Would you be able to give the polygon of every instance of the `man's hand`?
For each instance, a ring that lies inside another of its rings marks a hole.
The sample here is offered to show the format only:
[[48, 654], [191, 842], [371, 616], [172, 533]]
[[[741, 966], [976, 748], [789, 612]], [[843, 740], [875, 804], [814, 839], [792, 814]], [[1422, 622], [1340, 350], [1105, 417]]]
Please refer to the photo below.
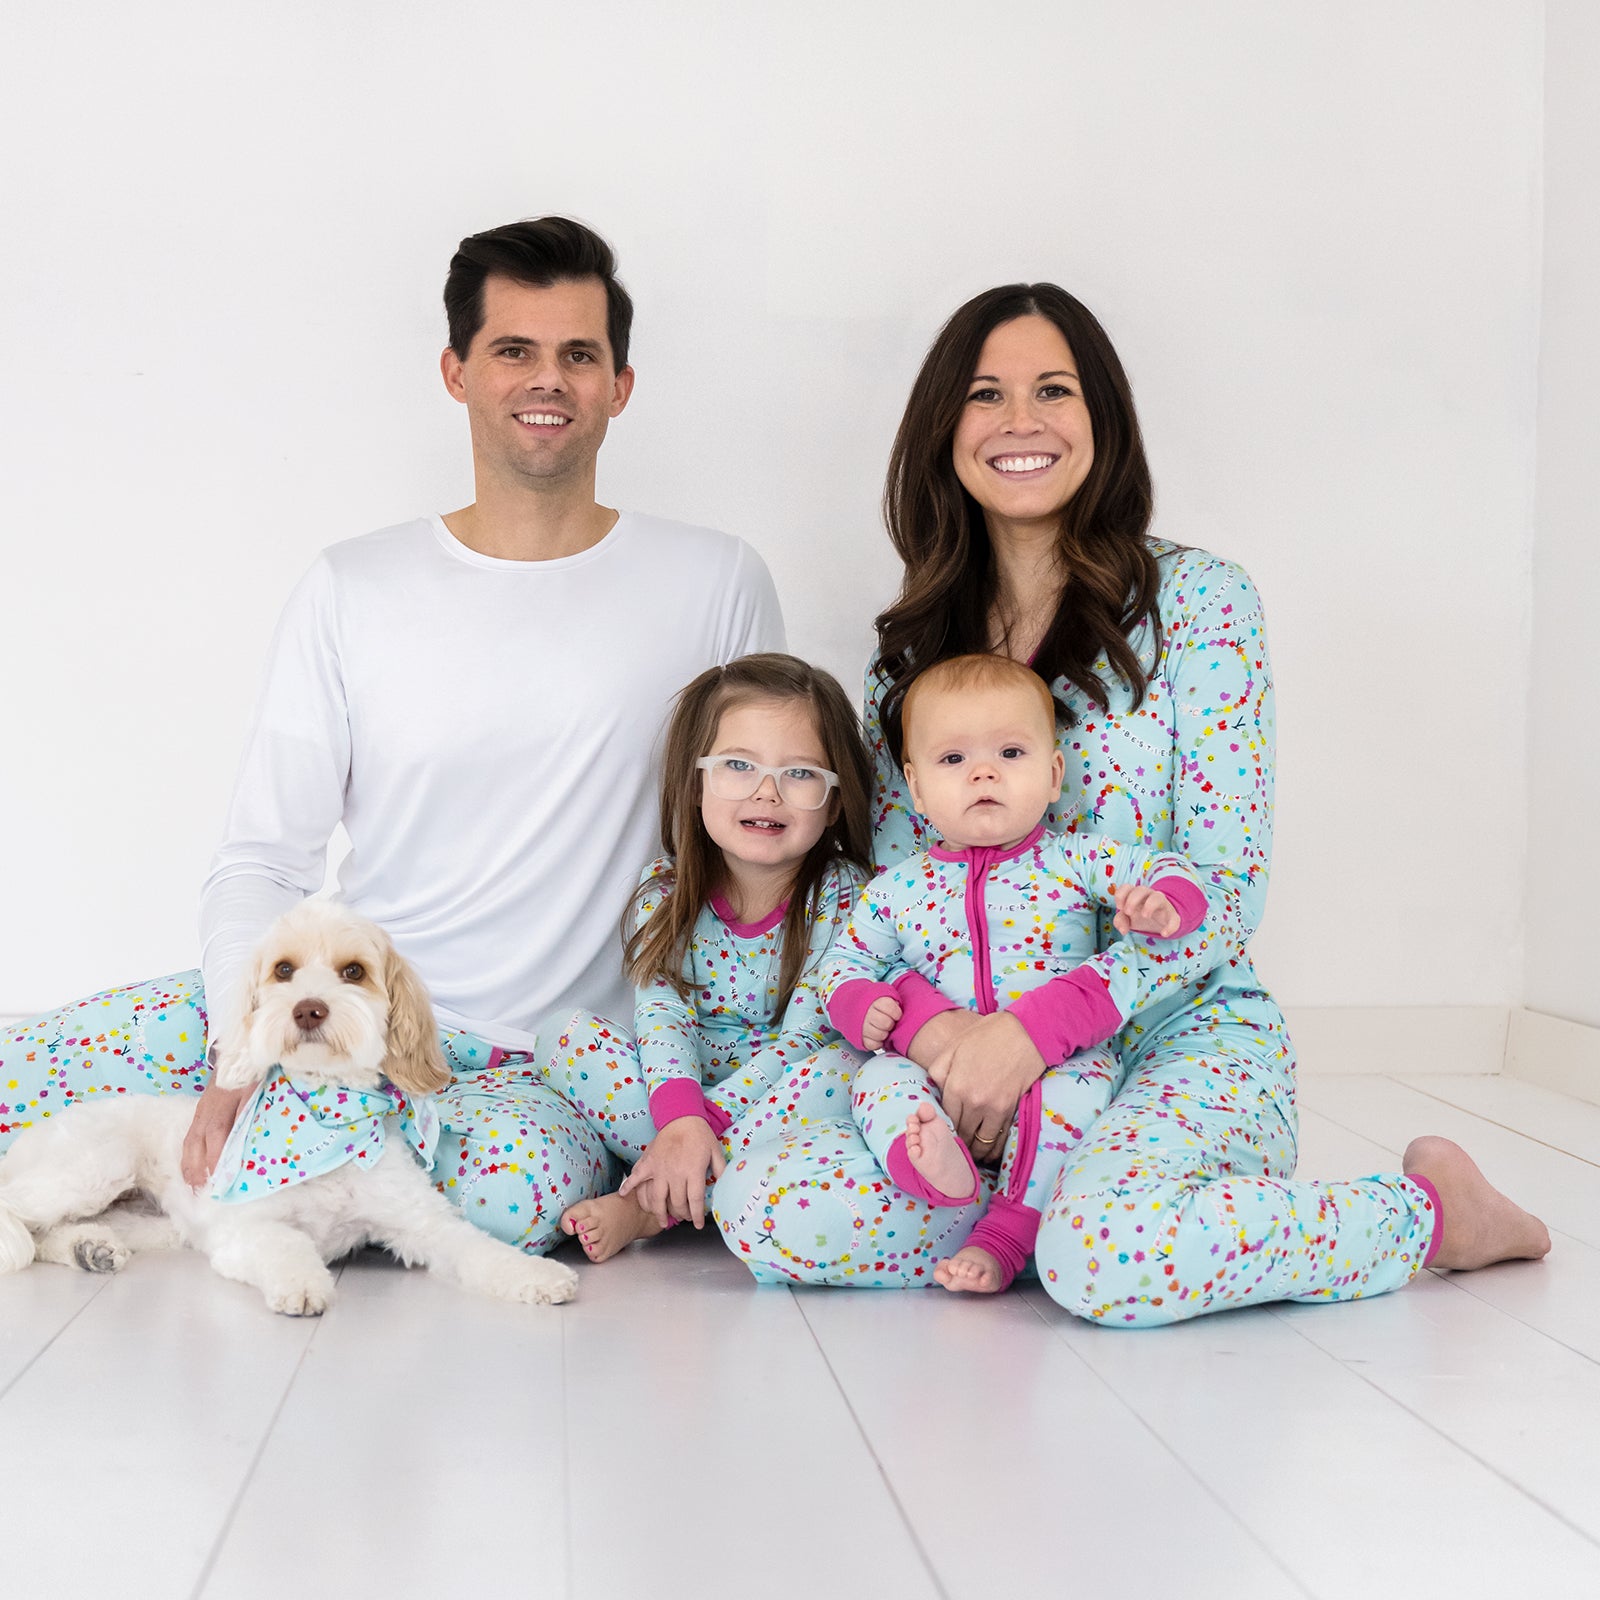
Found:
[[943, 1063], [942, 1105], [977, 1161], [993, 1163], [1000, 1157], [1020, 1099], [1046, 1069], [1046, 1063], [1019, 1020], [1004, 1011], [972, 1019], [974, 1026], [962, 1030]]
[[704, 1226], [707, 1177], [714, 1181], [725, 1171], [726, 1159], [719, 1139], [704, 1118], [691, 1115], [674, 1119], [655, 1137], [618, 1189], [621, 1195], [633, 1194], [641, 1209], [651, 1212], [664, 1228], [672, 1218], [691, 1221], [698, 1230]]
[[863, 1043], [865, 1048], [874, 1051], [880, 1049], [890, 1036], [904, 1012], [896, 999], [885, 996], [874, 1001], [868, 1010], [862, 1023]]
[[1168, 938], [1176, 933], [1181, 923], [1180, 913], [1162, 891], [1147, 886], [1119, 886], [1113, 891], [1117, 909], [1113, 924], [1119, 933], [1146, 933]]
[[206, 1088], [201, 1095], [182, 1147], [181, 1170], [184, 1181], [195, 1191], [207, 1184], [229, 1135], [241, 1104], [252, 1091], [224, 1089], [213, 1085]]

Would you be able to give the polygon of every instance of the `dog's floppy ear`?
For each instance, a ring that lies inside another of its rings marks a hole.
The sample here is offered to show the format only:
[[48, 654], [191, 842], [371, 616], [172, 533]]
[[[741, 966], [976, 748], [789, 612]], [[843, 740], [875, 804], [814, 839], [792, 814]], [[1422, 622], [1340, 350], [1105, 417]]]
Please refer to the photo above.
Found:
[[385, 978], [389, 1001], [387, 1028], [388, 1054], [380, 1070], [393, 1084], [411, 1094], [434, 1094], [450, 1083], [452, 1075], [444, 1060], [429, 996], [413, 967], [388, 943], [385, 953]]
[[237, 1017], [213, 1041], [208, 1056], [213, 1068], [213, 1081], [219, 1087], [229, 1089], [253, 1088], [265, 1075], [270, 1063], [255, 1062], [250, 1045], [252, 1028], [260, 1001], [260, 994], [267, 970], [266, 956], [258, 953], [251, 964], [240, 999]]

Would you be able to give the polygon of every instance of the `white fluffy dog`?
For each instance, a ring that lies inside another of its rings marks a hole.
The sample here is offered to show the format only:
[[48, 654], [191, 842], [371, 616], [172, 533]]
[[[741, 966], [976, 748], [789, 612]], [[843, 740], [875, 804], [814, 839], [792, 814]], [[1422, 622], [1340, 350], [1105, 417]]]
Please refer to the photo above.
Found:
[[[190, 1096], [131, 1095], [74, 1106], [20, 1135], [0, 1164], [0, 1272], [20, 1270], [36, 1257], [109, 1272], [123, 1267], [132, 1248], [178, 1241], [204, 1252], [220, 1274], [259, 1288], [274, 1311], [317, 1316], [332, 1302], [335, 1284], [327, 1264], [370, 1242], [484, 1294], [525, 1303], [566, 1301], [578, 1282], [570, 1267], [525, 1253], [475, 1228], [437, 1192], [392, 1117], [381, 1124], [376, 1163], [354, 1160], [245, 1200], [225, 1200], [189, 1188], [180, 1171], [182, 1146], [195, 1109]], [[281, 1065], [297, 1091], [380, 1091], [385, 1079], [409, 1097], [431, 1095], [449, 1082], [426, 992], [382, 930], [331, 901], [307, 901], [277, 921], [256, 956], [242, 1022], [217, 1052], [216, 1082], [224, 1087], [253, 1088]], [[106, 1209], [133, 1191], [149, 1197], [171, 1222]]]

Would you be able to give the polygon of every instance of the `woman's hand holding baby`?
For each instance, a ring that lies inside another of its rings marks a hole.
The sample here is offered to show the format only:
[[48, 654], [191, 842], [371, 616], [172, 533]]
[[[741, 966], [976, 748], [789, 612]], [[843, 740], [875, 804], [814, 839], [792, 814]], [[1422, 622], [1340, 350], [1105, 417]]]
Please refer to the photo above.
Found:
[[942, 1106], [978, 1162], [998, 1161], [1022, 1095], [1044, 1074], [1047, 1064], [1020, 1021], [1004, 1011], [971, 1019], [971, 1025], [962, 1028], [949, 1049], [925, 1069], [940, 1092]]
[[704, 1118], [690, 1115], [674, 1119], [658, 1133], [618, 1189], [618, 1195], [632, 1195], [641, 1209], [652, 1213], [663, 1228], [674, 1218], [691, 1221], [697, 1229], [703, 1227], [706, 1213], [705, 1194], [708, 1174], [713, 1182], [726, 1168], [726, 1158], [720, 1141]]
[[1115, 888], [1114, 894], [1117, 909], [1113, 924], [1119, 933], [1146, 933], [1169, 938], [1177, 932], [1181, 924], [1180, 914], [1169, 898], [1159, 890], [1148, 886], [1124, 885]]

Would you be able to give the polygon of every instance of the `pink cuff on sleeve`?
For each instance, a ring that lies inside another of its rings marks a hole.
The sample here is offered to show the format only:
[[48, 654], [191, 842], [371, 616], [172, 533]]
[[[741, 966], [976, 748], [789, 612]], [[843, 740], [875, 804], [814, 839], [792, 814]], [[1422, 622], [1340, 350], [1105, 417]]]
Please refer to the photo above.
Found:
[[1006, 1008], [1023, 1026], [1048, 1065], [1059, 1065], [1079, 1049], [1106, 1041], [1123, 1027], [1124, 1018], [1110, 997], [1105, 979], [1081, 966], [1016, 999]]
[[839, 985], [827, 1002], [828, 1016], [834, 1027], [855, 1047], [864, 1049], [863, 1035], [865, 1018], [872, 1004], [880, 998], [900, 999], [893, 985], [866, 979], [850, 979]]
[[1151, 887], [1164, 895], [1173, 905], [1180, 917], [1178, 930], [1167, 938], [1183, 938], [1201, 924], [1206, 915], [1207, 903], [1204, 891], [1187, 879], [1173, 874], [1153, 881]]
[[682, 1077], [668, 1080], [649, 1094], [649, 1112], [658, 1133], [671, 1122], [686, 1116], [694, 1116], [706, 1121], [719, 1138], [732, 1121], [728, 1113], [705, 1098], [700, 1084], [692, 1078]]
[[933, 1017], [949, 1010], [960, 1009], [958, 1003], [948, 997], [919, 973], [908, 971], [900, 976], [893, 985], [902, 1008], [902, 1016], [888, 1042], [891, 1049], [897, 1054], [906, 1055], [917, 1032]]

